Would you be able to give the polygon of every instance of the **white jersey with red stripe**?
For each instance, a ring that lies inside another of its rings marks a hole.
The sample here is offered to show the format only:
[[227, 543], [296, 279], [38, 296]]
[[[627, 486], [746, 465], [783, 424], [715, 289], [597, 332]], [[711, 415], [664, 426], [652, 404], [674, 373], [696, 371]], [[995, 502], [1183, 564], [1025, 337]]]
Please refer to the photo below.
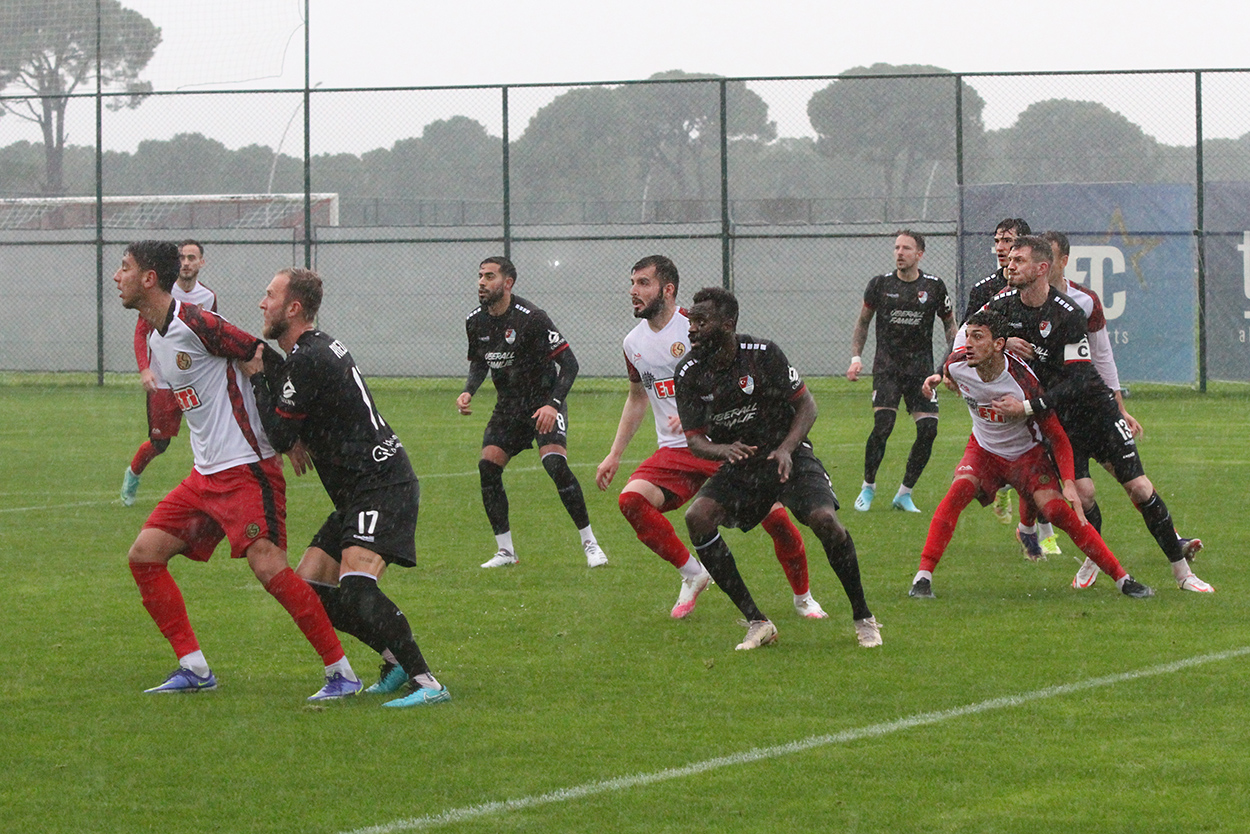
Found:
[[675, 368], [690, 353], [689, 321], [682, 310], [678, 309], [667, 324], [659, 331], [653, 331], [647, 320], [642, 320], [624, 337], [623, 346], [628, 375], [631, 382], [641, 383], [648, 393], [654, 417], [659, 447], [683, 448], [688, 445], [684, 434], [669, 427], [670, 418], [677, 417], [674, 381]]
[[1006, 364], [1001, 374], [995, 380], [983, 381], [975, 368], [969, 367], [962, 354], [948, 363], [947, 369], [965, 400], [973, 419], [973, 434], [978, 444], [985, 450], [1008, 460], [1015, 460], [1041, 442], [1042, 432], [1035, 419], [1031, 417], [1024, 420], [1008, 420], [992, 406], [993, 400], [1010, 395], [1022, 401], [1041, 395], [1041, 387], [1037, 378], [1024, 362], [1011, 353], [1005, 353]]
[[174, 299], [164, 326], [149, 336], [153, 370], [164, 385], [171, 388], [189, 426], [196, 471], [208, 475], [242, 464], [253, 463], [276, 454], [263, 430], [252, 388], [235, 363], [253, 357], [260, 340], [201, 307]]

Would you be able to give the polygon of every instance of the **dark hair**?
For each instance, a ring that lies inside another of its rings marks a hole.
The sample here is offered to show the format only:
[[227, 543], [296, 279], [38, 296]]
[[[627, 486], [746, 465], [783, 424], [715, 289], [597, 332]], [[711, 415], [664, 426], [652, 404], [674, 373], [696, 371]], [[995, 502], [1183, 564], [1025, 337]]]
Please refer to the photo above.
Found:
[[1018, 236], [1025, 236], [1031, 234], [1031, 229], [1028, 223], [1022, 218], [1006, 218], [996, 226], [995, 233], [1002, 231], [1011, 230]]
[[512, 278], [514, 282], [517, 278], [517, 271], [513, 263], [507, 257], [501, 256], [492, 256], [481, 261], [479, 267], [483, 266], [488, 263], [494, 263], [500, 267], [500, 271], [505, 277]]
[[1070, 244], [1066, 235], [1060, 232], [1051, 230], [1044, 233], [1041, 237], [1048, 242], [1053, 244], [1058, 247], [1059, 255], [1065, 257], [1070, 255]]
[[966, 325], [971, 326], [982, 326], [988, 329], [993, 339], [1008, 338], [1007, 319], [996, 312], [988, 309], [983, 308], [967, 318]]
[[692, 300], [695, 305], [706, 301], [713, 305], [723, 319], [737, 323], [739, 311], [738, 301], [732, 293], [720, 287], [705, 287], [695, 293]]
[[1053, 264], [1053, 257], [1049, 241], [1040, 236], [1027, 235], [1016, 238], [1012, 246], [1012, 250], [1024, 248], [1030, 248], [1032, 252], [1031, 260], [1035, 263], [1045, 262], [1049, 264]]
[[916, 248], [921, 252], [925, 252], [925, 239], [923, 235], [910, 229], [905, 228], [899, 230], [895, 233], [895, 237], [902, 236], [910, 236], [916, 244]]
[[140, 269], [144, 271], [151, 270], [156, 272], [159, 286], [166, 292], [171, 291], [180, 273], [179, 246], [172, 241], [158, 240], [141, 240], [130, 244], [125, 251], [130, 254]]
[[196, 246], [201, 257], [203, 257], [204, 251], [203, 245], [199, 241], [192, 239], [184, 239], [179, 245], [179, 249], [189, 246]]
[[317, 273], [309, 269], [293, 267], [278, 272], [288, 277], [287, 295], [286, 302], [293, 300], [300, 302], [305, 320], [310, 322], [314, 320], [318, 312], [323, 296], [323, 282]]
[[679, 276], [677, 268], [670, 258], [660, 255], [651, 255], [641, 259], [631, 268], [631, 274], [650, 267], [654, 267], [656, 278], [663, 284], [673, 284], [675, 296], [679, 286]]

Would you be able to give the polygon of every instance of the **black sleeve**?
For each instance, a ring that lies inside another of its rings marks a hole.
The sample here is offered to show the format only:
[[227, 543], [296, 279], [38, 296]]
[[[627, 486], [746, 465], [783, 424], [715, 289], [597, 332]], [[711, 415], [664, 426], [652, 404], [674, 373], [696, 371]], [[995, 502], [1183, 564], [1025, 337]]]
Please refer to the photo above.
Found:
[[579, 371], [579, 365], [573, 353], [571, 346], [567, 346], [551, 360], [556, 367], [556, 380], [551, 393], [550, 404], [558, 409], [564, 404]]
[[261, 421], [270, 442], [279, 453], [288, 452], [299, 438], [299, 428], [303, 421], [281, 417], [276, 410], [276, 400], [272, 393], [267, 372], [254, 375], [250, 378]]
[[469, 373], [465, 383], [463, 391], [471, 395], [475, 394], [487, 375], [489, 370], [487, 362], [482, 359], [471, 359]]

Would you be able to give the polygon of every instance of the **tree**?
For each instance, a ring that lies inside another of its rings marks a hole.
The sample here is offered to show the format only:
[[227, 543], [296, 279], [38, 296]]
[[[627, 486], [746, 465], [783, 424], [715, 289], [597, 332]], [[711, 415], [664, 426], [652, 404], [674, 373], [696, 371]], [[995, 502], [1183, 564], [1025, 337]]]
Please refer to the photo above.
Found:
[[109, 99], [109, 109], [136, 108], [152, 85], [138, 79], [161, 40], [160, 29], [139, 13], [121, 6], [118, 0], [61, 0], [55, 4], [43, 0], [8, 0], [9, 25], [0, 29], [0, 92], [11, 95], [29, 93], [30, 98], [0, 101], [0, 108], [17, 117], [39, 124], [43, 137], [45, 157], [44, 193], [54, 195], [64, 193], [65, 112], [71, 95], [97, 75], [97, 11], [99, 15], [99, 83], [102, 90], [129, 94]]
[[1159, 144], [1137, 125], [1100, 103], [1062, 99], [1051, 99], [1033, 104], [1022, 112], [1013, 126], [1003, 131], [1001, 148], [1014, 182], [1092, 182], [1154, 181], [1157, 168]]
[[[955, 88], [948, 70], [926, 65], [892, 65], [879, 63], [869, 67], [858, 67], [845, 71], [841, 76], [932, 75], [925, 78], [839, 78], [814, 94], [808, 104], [808, 117], [818, 136], [817, 150], [825, 155], [854, 157], [880, 166], [886, 213], [902, 215], [921, 201], [940, 162], [953, 163], [956, 155]], [[966, 163], [974, 163], [983, 156], [984, 134], [983, 114], [984, 100], [969, 85], [961, 81], [963, 142]]]

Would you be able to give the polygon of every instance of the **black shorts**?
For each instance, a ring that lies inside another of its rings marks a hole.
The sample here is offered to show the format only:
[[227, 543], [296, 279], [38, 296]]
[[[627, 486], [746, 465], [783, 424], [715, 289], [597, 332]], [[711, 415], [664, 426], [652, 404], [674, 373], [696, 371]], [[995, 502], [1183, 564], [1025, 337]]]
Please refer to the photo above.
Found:
[[549, 445], [557, 445], [568, 448], [567, 431], [568, 421], [566, 404], [562, 404], [557, 414], [556, 422], [551, 432], [538, 434], [534, 419], [529, 414], [504, 413], [496, 409], [492, 414], [485, 430], [482, 443], [483, 448], [491, 445], [499, 447], [511, 458], [523, 451], [533, 447], [536, 440], [539, 448]]
[[884, 408], [897, 409], [900, 399], [904, 400], [908, 414], [938, 414], [937, 390], [936, 385], [931, 397], [925, 398], [921, 389], [928, 374], [915, 375], [911, 374], [879, 373], [873, 375], [873, 391], [872, 400], [874, 408]]
[[780, 501], [800, 520], [808, 518], [814, 510], [831, 505], [835, 511], [840, 508], [826, 471], [809, 446], [803, 443], [793, 452], [791, 476], [784, 484], [780, 482], [775, 461], [753, 458], [736, 464], [725, 464], [705, 483], [696, 496], [712, 499], [727, 511], [726, 524], [747, 531], [761, 522], [769, 513], [774, 503]]
[[362, 489], [353, 496], [349, 504], [331, 513], [313, 538], [310, 546], [323, 550], [336, 561], [341, 561], [343, 548], [357, 546], [378, 554], [388, 564], [412, 567], [416, 561], [414, 536], [418, 516], [420, 492], [418, 482], [414, 480], [370, 489]]
[[1145, 474], [1133, 434], [1120, 412], [1113, 395], [1108, 391], [1106, 396], [1092, 403], [1082, 403], [1065, 410], [1060, 417], [1073, 449], [1076, 479], [1090, 478], [1089, 463], [1090, 458], [1109, 467], [1119, 483], [1124, 484]]

